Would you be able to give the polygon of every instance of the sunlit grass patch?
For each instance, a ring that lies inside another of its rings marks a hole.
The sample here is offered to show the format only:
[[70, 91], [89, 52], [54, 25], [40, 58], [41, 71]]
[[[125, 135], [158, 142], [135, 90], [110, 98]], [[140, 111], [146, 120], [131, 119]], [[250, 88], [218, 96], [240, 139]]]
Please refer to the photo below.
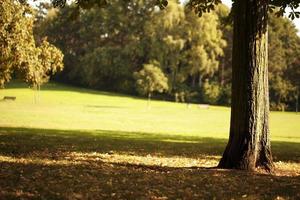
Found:
[[6, 156], [0, 156], [0, 162], [14, 163], [18, 164], [26, 164], [24, 165], [32, 164], [48, 166], [57, 165], [73, 165], [80, 164], [82, 163], [75, 160], [57, 160], [42, 158], [36, 158], [32, 157], [22, 158]]
[[179, 156], [174, 157], [170, 157], [154, 156], [149, 154], [145, 156], [141, 156], [126, 154], [122, 154], [108, 153], [104, 154], [93, 152], [95, 153], [82, 153], [74, 152], [70, 154], [70, 157], [77, 161], [101, 161], [107, 163], [111, 163], [128, 164], [132, 165], [151, 166], [158, 166], [174, 168], [178, 168], [201, 167], [215, 167], [217, 164], [220, 157], [218, 156], [206, 156], [198, 159], [194, 158], [178, 157]]
[[284, 162], [278, 161], [280, 162], [275, 162], [275, 166], [276, 170], [275, 174], [279, 176], [300, 176], [300, 162]]
[[96, 165], [104, 163], [111, 164], [117, 164], [132, 165], [150, 167], [157, 167], [180, 168], [207, 167], [213, 167], [217, 165], [220, 156], [207, 156], [204, 158], [200, 158], [196, 159], [181, 157], [162, 157], [149, 155], [145, 156], [139, 156], [135, 155], [99, 153], [94, 152], [90, 153], [71, 152], [60, 158], [53, 159], [49, 158], [25, 157], [0, 156], [0, 162], [14, 163], [18, 164], [18, 163], [27, 165], [32, 164], [48, 166], [59, 165], [65, 166], [76, 165], [81, 165], [85, 164]]
[[[154, 133], [164, 135], [192, 136], [203, 137], [220, 138], [227, 139], [228, 137], [230, 114], [230, 109], [226, 107], [211, 106], [207, 109], [203, 109], [196, 104], [192, 104], [188, 108], [186, 104], [152, 100], [151, 105], [151, 109], [147, 109], [147, 103], [146, 99], [130, 96], [72, 87], [55, 83], [50, 83], [42, 87], [42, 89], [39, 93], [39, 101], [34, 104], [34, 92], [26, 87], [25, 85], [13, 83], [8, 89], [0, 90], [0, 99], [4, 96], [15, 96], [18, 98], [13, 102], [8, 102], [4, 101], [0, 102], [0, 126], [5, 127], [25, 127], [47, 129], [76, 130], [104, 130], [134, 132]], [[277, 112], [272, 112], [270, 118], [271, 137], [273, 141], [300, 142], [300, 114]]]

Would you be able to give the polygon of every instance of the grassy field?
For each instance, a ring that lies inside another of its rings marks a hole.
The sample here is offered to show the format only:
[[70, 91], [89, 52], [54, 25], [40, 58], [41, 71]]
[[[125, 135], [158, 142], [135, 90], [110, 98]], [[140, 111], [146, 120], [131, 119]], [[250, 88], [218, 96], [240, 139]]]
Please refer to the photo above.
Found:
[[[238, 171], [208, 169], [206, 168], [216, 166], [227, 142], [229, 125], [230, 108], [210, 106], [207, 110], [194, 104], [189, 107], [185, 104], [156, 101], [152, 101], [150, 110], [145, 99], [77, 88], [51, 83], [43, 87], [38, 94], [20, 83], [8, 85], [8, 89], [0, 90], [0, 99], [4, 96], [17, 96], [16, 101], [0, 101], [0, 199], [18, 198], [33, 199], [233, 199], [300, 199], [300, 115], [293, 113], [272, 112], [270, 121], [273, 152], [277, 170], [276, 174], [250, 173]], [[33, 100], [38, 95], [38, 101]]]
[[[225, 107], [210, 106], [209, 109], [204, 109], [195, 104], [188, 108], [186, 104], [174, 103], [159, 101], [152, 101], [150, 110], [147, 108], [147, 104], [144, 99], [128, 96], [122, 96], [118, 94], [99, 92], [53, 84], [46, 85], [39, 94], [39, 101], [35, 103], [34, 98], [35, 94], [33, 90], [27, 89], [25, 84], [22, 88], [14, 88], [20, 86], [20, 84], [12, 84], [9, 89], [0, 90], [0, 99], [4, 96], [16, 96], [18, 101], [12, 102], [8, 102], [4, 101], [0, 102], [0, 125], [4, 127], [20, 127], [50, 129], [75, 130], [107, 130], [116, 131], [154, 133], [161, 135], [169, 135], [190, 136], [220, 138], [227, 139], [228, 135], [230, 114], [230, 109]], [[300, 114], [277, 112], [272, 112], [270, 122], [271, 126], [272, 140], [277, 141], [300, 142]]]

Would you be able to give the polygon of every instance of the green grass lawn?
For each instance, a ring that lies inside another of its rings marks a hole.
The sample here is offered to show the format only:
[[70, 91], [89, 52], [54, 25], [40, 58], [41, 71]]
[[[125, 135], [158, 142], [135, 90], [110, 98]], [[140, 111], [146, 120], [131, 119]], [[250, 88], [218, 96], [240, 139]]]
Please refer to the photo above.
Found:
[[228, 136], [230, 109], [225, 107], [210, 106], [207, 110], [194, 104], [189, 107], [185, 104], [157, 101], [152, 101], [150, 110], [145, 99], [116, 94], [76, 88], [54, 83], [46, 84], [38, 94], [39, 98], [38, 102], [34, 101], [35, 92], [18, 83], [12, 83], [5, 89], [0, 91], [0, 99], [4, 96], [17, 96], [16, 101], [0, 101], [0, 199], [160, 199], [300, 199], [300, 115], [293, 113], [272, 112], [270, 122], [272, 137], [272, 146], [275, 163], [278, 170], [275, 175], [237, 171], [210, 169], [205, 168], [216, 166], [225, 147]]
[[[228, 135], [230, 114], [230, 109], [226, 107], [211, 106], [207, 109], [200, 108], [195, 104], [188, 108], [185, 104], [160, 101], [152, 101], [150, 110], [147, 108], [147, 104], [144, 99], [128, 96], [124, 96], [112, 93], [98, 92], [92, 90], [80, 89], [52, 83], [43, 87], [41, 92], [39, 92], [39, 101], [35, 104], [34, 99], [35, 93], [24, 85], [23, 88], [18, 88], [21, 84], [12, 84], [8, 89], [0, 90], [0, 99], [4, 96], [17, 96], [16, 102], [8, 102], [4, 101], [0, 102], [0, 126], [5, 127], [20, 127], [50, 129], [75, 130], [107, 130], [116, 131], [154, 133], [162, 135], [169, 135], [190, 136], [220, 138], [227, 139]], [[279, 112], [272, 112], [270, 121], [271, 137], [273, 141], [279, 141], [300, 142], [300, 114]]]

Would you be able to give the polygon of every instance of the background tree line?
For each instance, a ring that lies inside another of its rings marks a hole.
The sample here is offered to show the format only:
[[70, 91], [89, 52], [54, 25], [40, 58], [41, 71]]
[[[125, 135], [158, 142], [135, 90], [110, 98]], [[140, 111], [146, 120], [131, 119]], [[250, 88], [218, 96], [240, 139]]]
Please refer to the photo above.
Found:
[[[201, 102], [213, 104], [230, 104], [231, 76], [232, 26], [230, 22], [229, 10], [225, 5], [220, 5], [212, 12], [206, 13], [200, 18], [177, 1], [169, 1], [169, 5], [162, 11], [155, 6], [155, 1], [143, 0], [131, 0], [127, 1], [113, 0], [107, 8], [94, 7], [88, 10], [79, 10], [73, 5], [68, 5], [61, 9], [55, 9], [46, 4], [40, 5], [34, 33], [37, 41], [41, 41], [46, 37], [52, 43], [59, 47], [64, 54], [64, 71], [55, 76], [55, 80], [76, 85], [97, 89], [114, 91], [133, 94], [146, 95], [139, 79], [137, 73], [148, 71], [153, 77], [156, 72], [158, 77], [163, 77], [160, 82], [166, 81], [168, 85], [156, 91], [164, 94], [152, 93], [156, 98], [160, 98], [179, 101], [196, 102]], [[269, 76], [271, 109], [278, 110], [295, 110], [300, 88], [300, 40], [295, 27], [288, 19], [275, 17], [270, 13], [269, 20]], [[154, 67], [143, 68], [150, 65]], [[160, 70], [164, 75], [160, 75]]]

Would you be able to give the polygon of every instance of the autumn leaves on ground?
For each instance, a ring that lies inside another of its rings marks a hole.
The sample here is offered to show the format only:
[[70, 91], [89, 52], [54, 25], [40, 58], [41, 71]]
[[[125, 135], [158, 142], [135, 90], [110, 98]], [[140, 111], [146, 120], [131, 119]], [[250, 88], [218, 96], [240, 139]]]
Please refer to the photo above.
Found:
[[4, 96], [17, 96], [16, 101], [0, 101], [0, 199], [300, 199], [300, 114], [271, 112], [272, 149], [277, 170], [275, 174], [253, 173], [231, 170], [223, 170], [212, 168], [217, 165], [227, 142], [230, 112], [228, 108], [211, 106], [207, 108], [196, 105], [189, 105], [159, 101], [152, 101], [149, 109], [145, 100], [132, 97], [75, 88], [51, 83], [47, 85], [38, 93], [26, 88], [20, 84], [12, 84], [6, 89], [0, 91], [0, 99]]

